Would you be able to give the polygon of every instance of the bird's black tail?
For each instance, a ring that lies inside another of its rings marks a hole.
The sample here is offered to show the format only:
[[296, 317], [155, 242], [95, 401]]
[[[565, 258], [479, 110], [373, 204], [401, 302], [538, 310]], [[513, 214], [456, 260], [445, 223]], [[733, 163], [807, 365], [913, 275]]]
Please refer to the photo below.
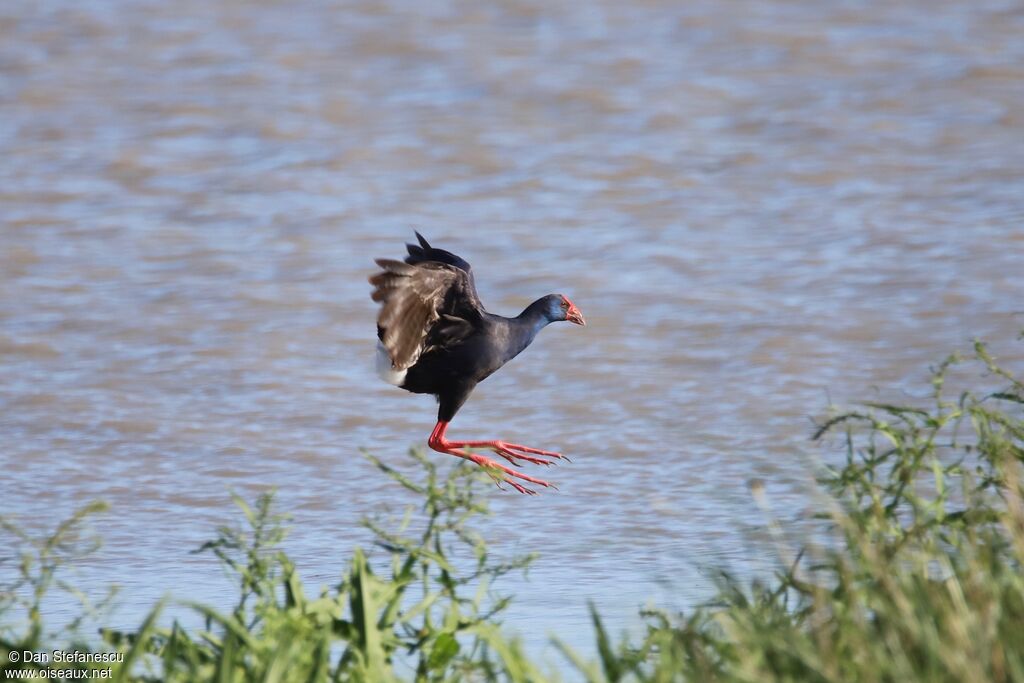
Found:
[[425, 238], [420, 233], [414, 232], [420, 245], [406, 244], [409, 255], [404, 261], [412, 265], [430, 261], [448, 264], [467, 272], [471, 269], [470, 264], [460, 257], [448, 251], [431, 247]]

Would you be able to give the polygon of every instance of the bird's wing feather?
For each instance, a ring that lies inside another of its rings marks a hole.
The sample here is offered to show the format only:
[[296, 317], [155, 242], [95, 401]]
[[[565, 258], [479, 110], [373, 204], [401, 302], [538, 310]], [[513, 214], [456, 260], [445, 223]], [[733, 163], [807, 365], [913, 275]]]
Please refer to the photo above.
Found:
[[382, 304], [378, 317], [378, 336], [397, 371], [414, 365], [428, 345], [442, 345], [462, 340], [472, 328], [471, 321], [480, 319], [480, 310], [467, 272], [449, 264], [433, 261], [409, 264], [394, 260], [379, 259], [375, 262], [383, 269], [369, 279], [374, 288], [372, 299]]
[[432, 247], [420, 233], [415, 232], [419, 245], [407, 244], [408, 255], [404, 261], [408, 264], [415, 265], [427, 262], [434, 262], [443, 263], [454, 267], [466, 273], [467, 293], [477, 307], [483, 309], [475, 287], [475, 282], [471, 266], [467, 261], [449, 251]]

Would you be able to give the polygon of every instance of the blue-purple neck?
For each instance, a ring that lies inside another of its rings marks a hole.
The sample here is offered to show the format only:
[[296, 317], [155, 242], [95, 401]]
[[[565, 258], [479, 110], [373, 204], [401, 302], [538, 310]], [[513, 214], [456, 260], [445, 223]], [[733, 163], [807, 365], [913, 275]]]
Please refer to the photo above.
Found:
[[507, 360], [514, 357], [532, 343], [537, 334], [546, 326], [557, 319], [548, 296], [531, 303], [518, 317], [509, 320], [510, 325], [507, 349], [505, 355]]

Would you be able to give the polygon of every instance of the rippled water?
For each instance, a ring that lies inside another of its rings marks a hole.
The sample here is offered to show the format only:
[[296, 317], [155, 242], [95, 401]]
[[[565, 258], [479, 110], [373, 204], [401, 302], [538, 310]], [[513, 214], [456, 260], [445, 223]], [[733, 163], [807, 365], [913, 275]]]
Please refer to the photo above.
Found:
[[1019, 2], [928, 3], [789, 2], [491, 3], [252, 2], [37, 1], [0, 4], [0, 420], [3, 508], [30, 524], [51, 525], [88, 499], [105, 498], [114, 509], [97, 527], [107, 545], [81, 568], [76, 582], [97, 593], [111, 582], [123, 586], [116, 618], [130, 625], [162, 594], [224, 601], [227, 582], [210, 557], [188, 553], [234, 513], [226, 491], [252, 492], [274, 484], [296, 523], [288, 546], [310, 586], [334, 581], [352, 545], [368, 541], [357, 518], [398, 497], [358, 449], [401, 463], [409, 446], [423, 444], [434, 422], [434, 401], [388, 388], [373, 376], [374, 309], [366, 280], [374, 257], [398, 257], [414, 228], [473, 262], [482, 299], [494, 312], [515, 313], [540, 294], [564, 291], [584, 310], [589, 327], [553, 326], [522, 356], [478, 388], [451, 430], [454, 438], [504, 437], [563, 450], [575, 460], [552, 474], [562, 491], [531, 498], [493, 491], [496, 516], [483, 530], [500, 552], [542, 552], [528, 579], [505, 584], [518, 595], [508, 621], [539, 649], [551, 631], [587, 647], [586, 599], [598, 601], [616, 630], [636, 623], [635, 608], [647, 599], [684, 608], [708, 594], [698, 565], [715, 562], [754, 573], [768, 563], [749, 535], [762, 519], [746, 490], [747, 479], [762, 477], [777, 506], [798, 514], [810, 474], [810, 419], [826, 406], [922, 386], [926, 366], [980, 335], [1010, 362], [1024, 359], [1013, 338], [1024, 326], [1024, 10]]

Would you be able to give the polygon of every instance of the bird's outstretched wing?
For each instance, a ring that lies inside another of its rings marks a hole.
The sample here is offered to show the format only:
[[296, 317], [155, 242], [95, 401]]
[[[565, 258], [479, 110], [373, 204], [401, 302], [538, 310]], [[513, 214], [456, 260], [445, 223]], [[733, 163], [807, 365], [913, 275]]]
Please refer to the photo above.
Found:
[[452, 266], [466, 273], [467, 277], [467, 288], [466, 292], [476, 307], [483, 308], [476, 291], [474, 278], [470, 264], [462, 258], [448, 251], [432, 247], [420, 233], [415, 232], [419, 245], [406, 244], [408, 252], [405, 262], [412, 265], [428, 262], [437, 262]]
[[[412, 264], [395, 260], [379, 259], [375, 262], [383, 269], [368, 280], [374, 287], [372, 299], [382, 304], [377, 323], [379, 339], [390, 357], [393, 369], [402, 370], [410, 368], [429, 347], [454, 344], [472, 333], [474, 323], [480, 320], [481, 310], [469, 272], [449, 263], [435, 260], [425, 260]], [[435, 253], [441, 250], [429, 250]]]

